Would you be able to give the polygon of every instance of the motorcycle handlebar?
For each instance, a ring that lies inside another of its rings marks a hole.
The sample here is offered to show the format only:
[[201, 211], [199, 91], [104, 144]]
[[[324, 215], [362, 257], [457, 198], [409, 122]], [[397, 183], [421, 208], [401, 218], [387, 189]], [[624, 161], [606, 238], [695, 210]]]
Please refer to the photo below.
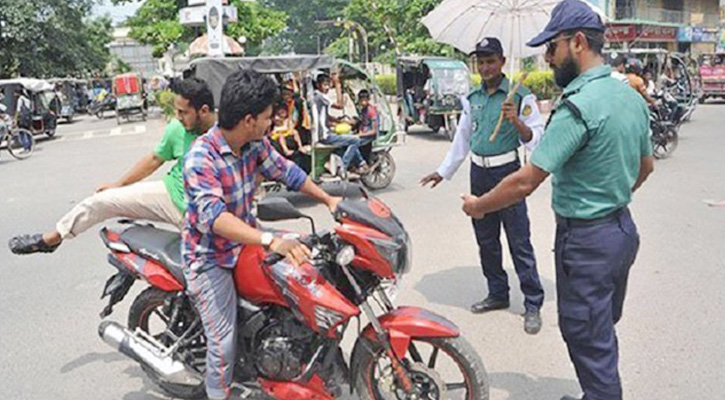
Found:
[[[282, 260], [286, 257], [284, 256], [273, 252], [265, 258], [265, 264], [274, 264]], [[316, 242], [316, 238], [312, 235], [311, 235], [298, 239], [298, 241], [306, 246], [311, 249], [313, 248]]]

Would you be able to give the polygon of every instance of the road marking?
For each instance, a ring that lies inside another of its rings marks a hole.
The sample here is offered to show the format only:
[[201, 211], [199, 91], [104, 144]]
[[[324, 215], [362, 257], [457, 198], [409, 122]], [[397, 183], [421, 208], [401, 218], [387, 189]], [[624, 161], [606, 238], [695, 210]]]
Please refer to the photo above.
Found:
[[117, 136], [122, 134], [122, 128], [120, 127], [115, 127], [110, 130], [109, 136]]
[[88, 131], [83, 134], [82, 139], [89, 139], [93, 137], [94, 136], [94, 132], [92, 131]]
[[146, 132], [146, 126], [144, 125], [136, 125], [135, 128], [135, 133], [137, 134], [141, 134]]

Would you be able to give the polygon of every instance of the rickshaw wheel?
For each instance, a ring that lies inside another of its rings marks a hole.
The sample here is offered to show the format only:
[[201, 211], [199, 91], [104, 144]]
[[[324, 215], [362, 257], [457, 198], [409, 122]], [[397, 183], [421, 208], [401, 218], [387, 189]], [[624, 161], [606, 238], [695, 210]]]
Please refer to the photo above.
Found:
[[119, 115], [118, 111], [116, 111], [116, 115], [117, 125], [120, 125], [121, 123], [120, 115]]
[[370, 163], [371, 167], [369, 172], [361, 176], [362, 183], [368, 188], [374, 190], [383, 189], [389, 186], [393, 179], [396, 171], [396, 166], [393, 158], [389, 151], [382, 151], [371, 154]]

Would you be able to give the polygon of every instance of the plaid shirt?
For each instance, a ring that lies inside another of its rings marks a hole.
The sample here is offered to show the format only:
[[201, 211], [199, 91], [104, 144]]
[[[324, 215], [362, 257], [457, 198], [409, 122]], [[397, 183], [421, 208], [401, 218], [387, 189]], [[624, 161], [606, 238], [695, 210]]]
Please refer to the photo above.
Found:
[[187, 154], [184, 163], [184, 179], [185, 193], [188, 200], [188, 207], [182, 232], [182, 251], [184, 268], [196, 271], [202, 271], [214, 266], [233, 269], [243, 245], [226, 239], [215, 234], [212, 230], [214, 222], [223, 212], [227, 211], [238, 217], [251, 226], [256, 227], [256, 221], [251, 212], [253, 197], [257, 184], [257, 176], [260, 172], [266, 179], [282, 181], [292, 190], [300, 190], [307, 178], [305, 172], [274, 150], [266, 138], [262, 141], [249, 143], [241, 149], [241, 156], [237, 157], [233, 154], [220, 129], [216, 126], [196, 140]]

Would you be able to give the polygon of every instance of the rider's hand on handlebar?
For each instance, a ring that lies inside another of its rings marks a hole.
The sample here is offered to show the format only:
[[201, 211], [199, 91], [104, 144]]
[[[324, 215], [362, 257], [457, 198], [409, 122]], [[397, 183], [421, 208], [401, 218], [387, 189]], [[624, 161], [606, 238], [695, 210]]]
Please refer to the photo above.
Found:
[[106, 183], [101, 185], [96, 189], [95, 193], [99, 193], [108, 189], [117, 188], [122, 186], [117, 183]]
[[285, 256], [289, 262], [296, 266], [298, 266], [312, 255], [311, 250], [303, 244], [295, 240], [288, 240], [277, 238], [275, 238], [270, 245], [270, 249], [276, 253]]
[[336, 210], [338, 205], [343, 199], [342, 197], [332, 196], [329, 199], [326, 204], [330, 212], [334, 214]]
[[420, 181], [420, 185], [422, 186], [426, 186], [427, 184], [432, 182], [431, 188], [435, 188], [443, 179], [441, 175], [436, 172], [435, 172], [423, 177]]

